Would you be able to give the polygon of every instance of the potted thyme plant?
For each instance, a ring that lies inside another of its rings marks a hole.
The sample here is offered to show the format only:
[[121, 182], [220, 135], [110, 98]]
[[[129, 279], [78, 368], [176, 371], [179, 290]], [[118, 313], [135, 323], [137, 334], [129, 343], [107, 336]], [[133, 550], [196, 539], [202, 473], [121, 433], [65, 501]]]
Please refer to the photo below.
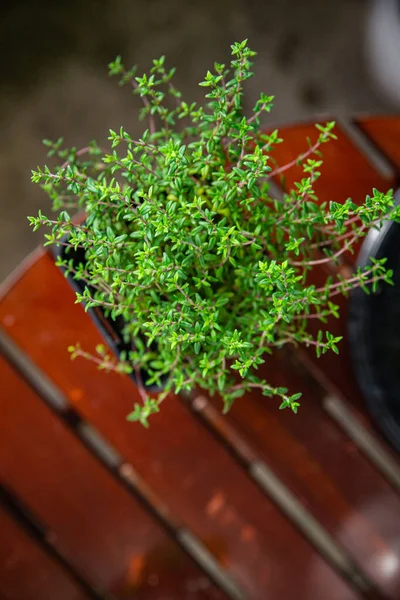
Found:
[[[142, 137], [134, 140], [125, 128], [110, 132], [111, 149], [105, 151], [94, 142], [82, 150], [62, 149], [62, 139], [55, 143], [45, 141], [51, 155], [59, 157], [63, 164], [53, 170], [46, 167], [33, 172], [33, 181], [40, 184], [52, 199], [58, 216], [52, 219], [40, 214], [29, 219], [34, 228], [49, 226], [46, 244], [58, 248], [57, 263], [78, 286], [77, 299], [107, 322], [118, 357], [102, 345], [92, 354], [77, 345], [69, 349], [73, 358], [81, 356], [94, 360], [100, 368], [133, 374], [144, 402], [135, 406], [128, 418], [146, 425], [170, 391], [177, 393], [199, 387], [211, 395], [219, 393], [227, 411], [234, 400], [255, 387], [265, 396], [278, 396], [280, 407], [298, 411], [300, 393], [290, 394], [285, 388], [272, 386], [256, 372], [269, 354], [287, 344], [315, 346], [317, 354], [338, 350], [339, 340], [323, 327], [330, 315], [339, 316], [333, 297], [359, 286], [367, 291], [382, 281], [391, 282], [391, 272], [385, 269], [384, 259], [376, 260], [347, 279], [328, 279], [321, 288], [309, 283], [309, 273], [316, 265], [336, 261], [372, 228], [400, 217], [391, 192], [381, 193], [375, 190], [360, 207], [351, 202], [320, 204], [313, 189], [322, 165], [320, 147], [335, 138], [332, 122], [317, 126], [319, 139], [298, 158], [305, 176], [278, 200], [270, 194], [271, 181], [290, 166], [277, 167], [270, 156], [274, 146], [282, 141], [276, 131], [266, 134], [260, 126], [263, 113], [271, 110], [273, 97], [261, 94], [250, 116], [243, 113], [243, 87], [251, 72], [253, 52], [245, 41], [233, 44], [230, 66], [217, 63], [200, 84], [206, 91], [205, 106], [185, 102], [173, 83], [174, 70], [165, 68], [164, 56], [154, 61], [150, 73], [138, 77], [136, 67], [127, 71], [118, 57], [110, 66], [110, 74], [118, 76], [122, 85], [130, 85], [143, 102], [140, 117], [148, 123]], [[319, 319], [322, 325], [316, 337], [307, 332], [309, 318]], [[84, 220], [71, 217], [72, 212], [84, 211]]]

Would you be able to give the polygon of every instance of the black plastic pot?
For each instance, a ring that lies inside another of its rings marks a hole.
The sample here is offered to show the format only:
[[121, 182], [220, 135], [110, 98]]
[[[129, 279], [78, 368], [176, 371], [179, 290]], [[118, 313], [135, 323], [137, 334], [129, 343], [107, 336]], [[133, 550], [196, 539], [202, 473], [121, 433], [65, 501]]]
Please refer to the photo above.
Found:
[[[394, 287], [384, 283], [380, 284], [376, 293], [367, 294], [360, 289], [353, 290], [350, 297], [348, 326], [350, 346], [357, 379], [363, 394], [369, 412], [382, 433], [395, 449], [400, 453], [400, 224], [392, 222], [385, 224], [381, 231], [371, 230], [364, 242], [357, 264], [363, 268], [371, 264], [371, 258], [387, 258], [386, 268], [393, 270]], [[397, 201], [400, 202], [400, 194], [396, 193]]]
[[[105, 342], [116, 356], [119, 358], [122, 352], [128, 352], [132, 349], [129, 343], [124, 340], [123, 333], [125, 322], [122, 317], [118, 317], [115, 321], [105, 315], [104, 311], [99, 307], [92, 307], [86, 310], [102, 336]], [[53, 247], [53, 253], [56, 258], [60, 257], [64, 260], [68, 260], [72, 259], [75, 264], [85, 264], [85, 252], [81, 247], [76, 250], [70, 247], [67, 253], [65, 245], [57, 247]], [[82, 294], [86, 287], [83, 282], [75, 279], [69, 274], [67, 277], [68, 282], [75, 291]], [[144, 387], [150, 392], [155, 392], [160, 391], [164, 388], [155, 385], [147, 386]], [[145, 371], [141, 371], [140, 376], [143, 383], [148, 379], [148, 375]], [[133, 372], [128, 376], [137, 383], [137, 375]], [[67, 236], [63, 241], [68, 241]]]

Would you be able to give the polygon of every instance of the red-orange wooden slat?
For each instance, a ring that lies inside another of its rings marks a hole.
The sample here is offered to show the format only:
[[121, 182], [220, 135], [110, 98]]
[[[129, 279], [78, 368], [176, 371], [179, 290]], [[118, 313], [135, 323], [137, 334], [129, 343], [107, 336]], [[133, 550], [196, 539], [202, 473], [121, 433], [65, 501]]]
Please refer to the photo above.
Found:
[[97, 585], [121, 598], [151, 599], [155, 594], [177, 600], [185, 596], [196, 600], [216, 600], [223, 597], [212, 585], [196, 590], [197, 581], [208, 580], [147, 514], [134, 498], [130, 496], [98, 462], [10, 366], [4, 359], [0, 358], [0, 378], [2, 390], [0, 402], [1, 415], [0, 430], [0, 480], [15, 492], [56, 536], [57, 543], [66, 556]]
[[[347, 329], [348, 307], [347, 300], [341, 296], [337, 296], [334, 300], [340, 307], [340, 320], [330, 319], [328, 326], [330, 331], [336, 335], [342, 335], [346, 338], [341, 342], [339, 356], [328, 354], [318, 361], [310, 355], [311, 360], [315, 369], [315, 374], [319, 375], [346, 397], [350, 402], [360, 408], [364, 403], [358, 385], [355, 380], [354, 371], [352, 367], [350, 349], [347, 337]], [[366, 116], [354, 119], [354, 122], [369, 139], [394, 166], [397, 175], [389, 182], [391, 187], [396, 190], [399, 184], [398, 173], [400, 166], [400, 116]], [[346, 261], [351, 266], [356, 262], [357, 256], [346, 255]], [[385, 188], [376, 183], [377, 188], [384, 190]]]
[[[332, 298], [332, 302], [339, 307], [339, 319], [332, 317], [328, 318], [327, 323], [322, 323], [316, 319], [310, 319], [308, 323], [308, 331], [316, 336], [319, 330], [328, 330], [334, 335], [344, 338], [338, 344], [339, 354], [329, 351], [317, 358], [314, 345], [307, 348], [302, 348], [303, 354], [306, 354], [311, 364], [315, 365], [316, 371], [323, 375], [328, 385], [326, 392], [343, 395], [351, 405], [355, 407], [365, 415], [365, 405], [358, 385], [356, 381], [351, 355], [348, 334], [348, 297], [338, 295]], [[327, 276], [334, 275], [332, 270], [322, 267], [314, 269], [310, 277], [310, 283], [314, 283], [317, 287], [321, 287], [325, 284]], [[345, 274], [342, 267], [342, 276], [350, 277], [351, 271]]]
[[2, 600], [42, 600], [46, 599], [69, 600], [89, 600], [89, 596], [84, 593], [71, 578], [69, 574], [38, 546], [36, 542], [0, 507], [0, 596]]
[[[363, 202], [367, 194], [371, 194], [374, 187], [382, 191], [386, 191], [394, 185], [394, 180], [390, 177], [386, 178], [382, 176], [354, 143], [350, 139], [346, 133], [340, 126], [336, 126], [334, 131], [338, 139], [322, 144], [319, 149], [322, 153], [323, 164], [320, 170], [322, 175], [313, 185], [320, 202], [342, 202], [351, 197], [356, 204]], [[284, 141], [276, 146], [271, 152], [271, 156], [281, 167], [291, 162], [308, 149], [306, 138], [310, 139], [313, 144], [317, 142], [319, 133], [314, 124], [305, 124], [300, 126], [280, 128], [280, 133]], [[306, 176], [303, 172], [302, 167], [295, 165], [283, 173], [284, 180], [282, 182], [285, 189], [290, 189], [294, 183]], [[341, 257], [353, 265], [364, 238], [360, 238], [353, 246], [353, 253], [347, 252]], [[275, 179], [280, 182], [281, 176]]]
[[[338, 139], [322, 146], [324, 164], [321, 168], [322, 174], [314, 186], [320, 201], [334, 200], [340, 203], [350, 197], [357, 203], [363, 201], [366, 195], [375, 187], [383, 191], [393, 187], [395, 181], [391, 178], [385, 179], [374, 167], [340, 127], [336, 127], [335, 131]], [[350, 355], [347, 332], [348, 302], [338, 295], [332, 300], [340, 306], [341, 312], [340, 320], [330, 319], [327, 326], [314, 319], [309, 320], [309, 331], [315, 334], [318, 330], [326, 328], [335, 335], [341, 335], [345, 339], [341, 342], [339, 357], [330, 351], [317, 360], [313, 346], [305, 351], [310, 361], [325, 379], [331, 392], [339, 392], [365, 416], [363, 400], [356, 381]], [[306, 147], [303, 141], [307, 135], [315, 143], [318, 133], [313, 124], [280, 129], [284, 142], [274, 149], [273, 155], [281, 166], [298, 156]], [[321, 266], [314, 269], [309, 281], [322, 285], [329, 273], [327, 268]], [[288, 185], [301, 178], [301, 168], [297, 166], [285, 172], [285, 178]], [[351, 273], [351, 265], [355, 262], [357, 254], [346, 253], [345, 260], [349, 268], [345, 277]], [[356, 246], [356, 252], [361, 247], [361, 241]], [[378, 121], [375, 128], [378, 129]]]
[[340, 308], [340, 319], [329, 318], [327, 324], [318, 323], [314, 322], [309, 324], [309, 331], [316, 334], [319, 329], [325, 330], [326, 329], [336, 336], [341, 336], [344, 338], [338, 343], [339, 355], [329, 351], [317, 359], [314, 347], [306, 348], [304, 351], [309, 360], [324, 377], [327, 384], [327, 391], [334, 394], [339, 392], [352, 405], [360, 411], [364, 411], [365, 404], [355, 377], [348, 337], [348, 303], [344, 298], [337, 297], [333, 300]]
[[82, 360], [71, 363], [66, 348], [80, 339], [82, 346], [92, 350], [101, 338], [80, 305], [74, 305], [74, 295], [49, 256], [45, 255], [34, 264], [3, 299], [0, 308], [0, 319], [10, 335], [38, 366], [48, 374], [86, 418], [93, 422], [133, 465], [155, 491], [222, 559], [224, 564], [248, 593], [248, 598], [292, 598], [300, 590], [304, 600], [354, 597], [353, 593], [250, 480], [222, 447], [190, 414], [176, 398], [168, 398], [159, 415], [154, 416], [149, 430], [126, 422], [124, 417], [138, 398], [137, 390], [130, 380], [117, 375], [98, 372], [92, 364]]
[[235, 402], [227, 418], [281, 479], [331, 534], [337, 541], [341, 543], [388, 597], [397, 599], [400, 582], [400, 568], [386, 571], [383, 567], [385, 561], [400, 561], [398, 542], [400, 535], [400, 499], [390, 486], [359, 451], [356, 445], [337, 427], [320, 406], [322, 389], [304, 376], [298, 364], [285, 353], [272, 357], [268, 357], [262, 373], [272, 385], [287, 386], [292, 393], [302, 390], [303, 396], [299, 413], [295, 416], [290, 410], [279, 411], [277, 399], [264, 397], [256, 393], [248, 394]]
[[[321, 145], [320, 149], [323, 155], [323, 164], [321, 168], [321, 177], [315, 182], [314, 187], [317, 195], [321, 201], [342, 201], [350, 197], [356, 202], [361, 202], [374, 186], [382, 190], [391, 187], [392, 182], [381, 175], [354, 144], [338, 125], [333, 129], [338, 138]], [[278, 130], [284, 142], [275, 146], [270, 155], [281, 167], [287, 164], [309, 149], [306, 140], [309, 137], [312, 143], [316, 143], [319, 133], [314, 125], [309, 123], [292, 127], [283, 127]], [[302, 168], [297, 165], [284, 172], [285, 183], [289, 187], [304, 176]]]
[[400, 116], [382, 116], [376, 117], [370, 116], [366, 116], [355, 119], [355, 122], [360, 128], [386, 157], [396, 166], [398, 171], [400, 168]]

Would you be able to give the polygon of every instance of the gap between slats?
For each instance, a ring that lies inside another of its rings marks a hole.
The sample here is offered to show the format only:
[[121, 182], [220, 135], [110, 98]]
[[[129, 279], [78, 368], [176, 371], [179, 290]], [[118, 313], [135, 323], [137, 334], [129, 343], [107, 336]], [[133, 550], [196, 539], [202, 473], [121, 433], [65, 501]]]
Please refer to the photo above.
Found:
[[396, 178], [397, 187], [400, 183], [400, 162], [399, 158], [400, 154], [398, 141], [400, 118], [392, 115], [376, 116], [367, 114], [357, 118], [353, 118], [351, 122], [353, 130], [357, 130], [357, 135], [369, 145], [373, 153], [384, 157], [384, 159], [390, 166]]
[[[210, 578], [213, 582], [233, 600], [244, 600], [247, 596], [219, 564], [198, 538], [173, 516], [168, 509], [148, 487], [132, 465], [125, 462], [117, 450], [90, 424], [84, 421], [57, 387], [30, 360], [0, 328], [0, 348], [14, 367], [40, 396], [75, 433], [91, 452], [110, 470], [113, 475], [129, 489], [154, 516], [180, 546]], [[263, 459], [255, 453], [228, 422], [214, 410], [213, 415], [218, 415], [218, 419], [209, 417], [209, 412], [204, 410], [204, 397], [197, 397], [193, 404], [186, 399], [181, 399], [200, 419], [230, 452], [262, 491], [275, 502], [278, 507], [303, 535], [318, 551], [333, 568], [340, 574], [367, 600], [385, 600], [383, 596], [370, 579], [357, 565], [350, 556], [331, 536], [325, 529], [290, 491], [271, 471]]]
[[[182, 523], [169, 510], [147, 485], [131, 464], [125, 462], [123, 458], [119, 453], [100, 433], [97, 429], [81, 417], [58, 388], [31, 361], [14, 343], [0, 327], [0, 350], [9, 362], [19, 373], [22, 377], [38, 394], [47, 405], [59, 416], [112, 475], [131, 492], [162, 526], [167, 533], [213, 582], [220, 589], [232, 600], [246, 600], [246, 595], [230, 575], [222, 567], [201, 541]], [[103, 596], [107, 599], [114, 600], [109, 596]]]
[[[41, 375], [25, 356], [21, 355], [17, 349], [8, 346], [9, 358], [41, 396], [76, 432], [79, 437], [89, 448], [130, 490], [134, 492], [151, 512], [161, 521], [163, 525], [189, 555], [207, 572], [211, 579], [233, 599], [244, 597], [232, 580], [221, 569], [212, 556], [192, 534], [170, 515], [168, 510], [152, 493], [137, 474], [131, 465], [125, 463], [120, 455], [90, 424], [83, 421], [56, 387]], [[259, 487], [271, 497], [280, 508], [335, 568], [340, 572], [360, 591], [367, 597], [378, 597], [373, 590], [373, 585], [347, 554], [281, 482], [262, 460], [258, 459], [234, 431], [225, 425], [224, 431], [220, 430], [217, 435], [239, 460]], [[204, 404], [204, 399], [197, 397], [192, 404], [196, 413], [200, 410], [196, 405]], [[202, 417], [215, 433], [216, 423], [205, 418], [201, 408]], [[385, 165], [380, 169], [382, 174], [385, 170]]]
[[[186, 395], [186, 401], [193, 412], [200, 415], [200, 419], [227, 447], [246, 469], [250, 475], [267, 494], [325, 557], [332, 565], [348, 578], [356, 588], [365, 593], [372, 584], [360, 568], [354, 562], [351, 557], [332, 537], [272, 471], [265, 462], [261, 459], [234, 428], [218, 415], [216, 410], [206, 397], [199, 395], [192, 397]], [[400, 468], [378, 440], [359, 420], [355, 414], [347, 408], [344, 402], [335, 397], [328, 397], [325, 392], [325, 398], [321, 405], [329, 417], [355, 444], [374, 467], [394, 488], [396, 492], [400, 492]], [[341, 119], [337, 122], [341, 131], [363, 157], [371, 164], [371, 168], [387, 181], [394, 180], [395, 173], [391, 162], [349, 121]], [[279, 190], [274, 189], [273, 196], [279, 196]], [[307, 370], [307, 366], [302, 366]]]
[[[351, 398], [346, 398], [346, 394], [332, 381], [332, 377], [324, 373], [324, 356], [320, 359], [312, 358], [306, 350], [298, 350], [297, 356], [306, 371], [310, 372], [311, 376], [325, 391], [326, 398], [322, 403], [324, 410], [357, 446], [373, 465], [398, 493], [400, 492], [400, 465], [378, 436], [362, 423], [358, 411], [347, 407], [347, 403], [352, 406]], [[343, 136], [366, 161], [370, 168], [376, 175], [376, 180], [380, 178], [387, 182], [386, 189], [399, 182], [399, 169], [377, 144], [362, 128], [362, 120], [336, 119], [337, 124]], [[354, 257], [345, 253], [342, 261], [343, 267], [353, 269]], [[348, 422], [352, 424], [346, 426], [345, 413], [348, 417]], [[337, 269], [331, 268], [332, 274]], [[346, 358], [350, 361], [350, 355]], [[342, 321], [346, 318], [342, 316]]]
[[341, 118], [336, 120], [337, 124], [341, 130], [367, 160], [376, 171], [387, 180], [395, 180], [396, 172], [393, 163], [364, 132], [358, 125], [355, 120]]
[[322, 408], [337, 425], [355, 444], [361, 452], [400, 496], [400, 464], [388, 450], [375, 433], [363, 423], [357, 413], [346, 400], [319, 368], [317, 363], [313, 362], [305, 352], [300, 350], [296, 352], [296, 358], [307, 375], [312, 379], [314, 384], [320, 388], [320, 394], [322, 398]]
[[42, 524], [23, 501], [11, 490], [7, 488], [0, 482], [0, 506], [5, 509], [9, 516], [21, 526], [25, 531], [53, 560], [60, 565], [63, 570], [88, 596], [94, 600], [116, 600], [114, 596], [103, 590], [99, 589], [94, 585], [90, 581], [86, 574], [82, 572], [66, 558], [62, 550], [57, 544], [56, 537], [46, 526]]
[[310, 542], [327, 561], [334, 568], [351, 583], [353, 587], [367, 598], [384, 598], [383, 594], [377, 590], [375, 585], [355, 562], [347, 551], [339, 544], [333, 538], [314, 516], [304, 506], [290, 490], [274, 473], [266, 463], [235, 428], [218, 411], [204, 395], [181, 395], [182, 400], [210, 432], [220, 440], [231, 454], [235, 457], [253, 480], [267, 496], [271, 498], [282, 512]]

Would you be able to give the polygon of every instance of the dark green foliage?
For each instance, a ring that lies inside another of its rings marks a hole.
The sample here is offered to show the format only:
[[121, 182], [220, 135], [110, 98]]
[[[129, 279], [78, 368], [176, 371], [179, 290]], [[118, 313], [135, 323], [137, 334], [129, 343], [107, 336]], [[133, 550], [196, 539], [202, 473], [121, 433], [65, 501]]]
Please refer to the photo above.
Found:
[[[67, 246], [86, 249], [86, 265], [74, 264], [72, 260], [61, 261], [68, 272], [91, 286], [77, 299], [88, 307], [100, 306], [114, 318], [121, 315], [127, 324], [124, 336], [132, 342], [132, 353], [118, 362], [101, 346], [93, 357], [78, 346], [71, 348], [72, 356], [87, 356], [104, 368], [123, 372], [144, 369], [149, 375], [148, 383], [160, 383], [162, 376], [170, 375], [164, 392], [150, 399], [139, 381], [144, 405], [135, 407], [129, 418], [147, 424], [148, 417], [156, 411], [169, 391], [189, 390], [196, 386], [222, 396], [226, 409], [249, 388], [259, 388], [263, 395], [280, 397], [280, 407], [297, 411], [300, 394], [289, 395], [287, 389], [272, 387], [256, 373], [274, 349], [289, 344], [314, 345], [318, 355], [329, 350], [337, 352], [339, 339], [322, 329], [314, 339], [306, 329], [310, 317], [325, 323], [329, 315], [339, 316], [332, 297], [360, 285], [369, 290], [368, 285], [391, 279], [381, 260], [347, 280], [329, 278], [321, 288], [308, 284], [308, 273], [314, 266], [338, 260], [366, 231], [400, 215], [391, 192], [384, 194], [374, 190], [361, 207], [352, 202], [319, 204], [313, 188], [322, 164], [320, 146], [334, 138], [332, 122], [318, 127], [318, 140], [295, 161], [303, 166], [304, 178], [279, 200], [270, 195], [270, 180], [290, 167], [274, 165], [272, 148], [282, 141], [277, 131], [267, 135], [260, 128], [260, 117], [271, 109], [273, 97], [261, 94], [250, 117], [244, 116], [242, 108], [243, 85], [250, 76], [253, 53], [245, 42], [233, 44], [231, 66], [215, 63], [213, 72], [208, 72], [201, 86], [205, 87], [207, 101], [204, 107], [184, 102], [172, 83], [173, 70], [166, 70], [163, 57], [155, 62], [150, 74], [138, 77], [135, 68], [127, 72], [118, 57], [110, 66], [110, 73], [119, 77], [122, 85], [129, 84], [144, 103], [140, 116], [149, 123], [141, 138], [135, 141], [124, 128], [110, 132], [111, 151], [102, 150], [94, 143], [80, 151], [62, 149], [62, 141], [45, 143], [64, 163], [53, 172], [46, 167], [33, 173], [33, 181], [42, 185], [52, 199], [59, 216], [53, 220], [41, 215], [29, 219], [34, 227], [48, 225], [47, 244], [57, 244], [68, 233]], [[70, 211], [85, 210], [86, 222], [71, 220]]]

